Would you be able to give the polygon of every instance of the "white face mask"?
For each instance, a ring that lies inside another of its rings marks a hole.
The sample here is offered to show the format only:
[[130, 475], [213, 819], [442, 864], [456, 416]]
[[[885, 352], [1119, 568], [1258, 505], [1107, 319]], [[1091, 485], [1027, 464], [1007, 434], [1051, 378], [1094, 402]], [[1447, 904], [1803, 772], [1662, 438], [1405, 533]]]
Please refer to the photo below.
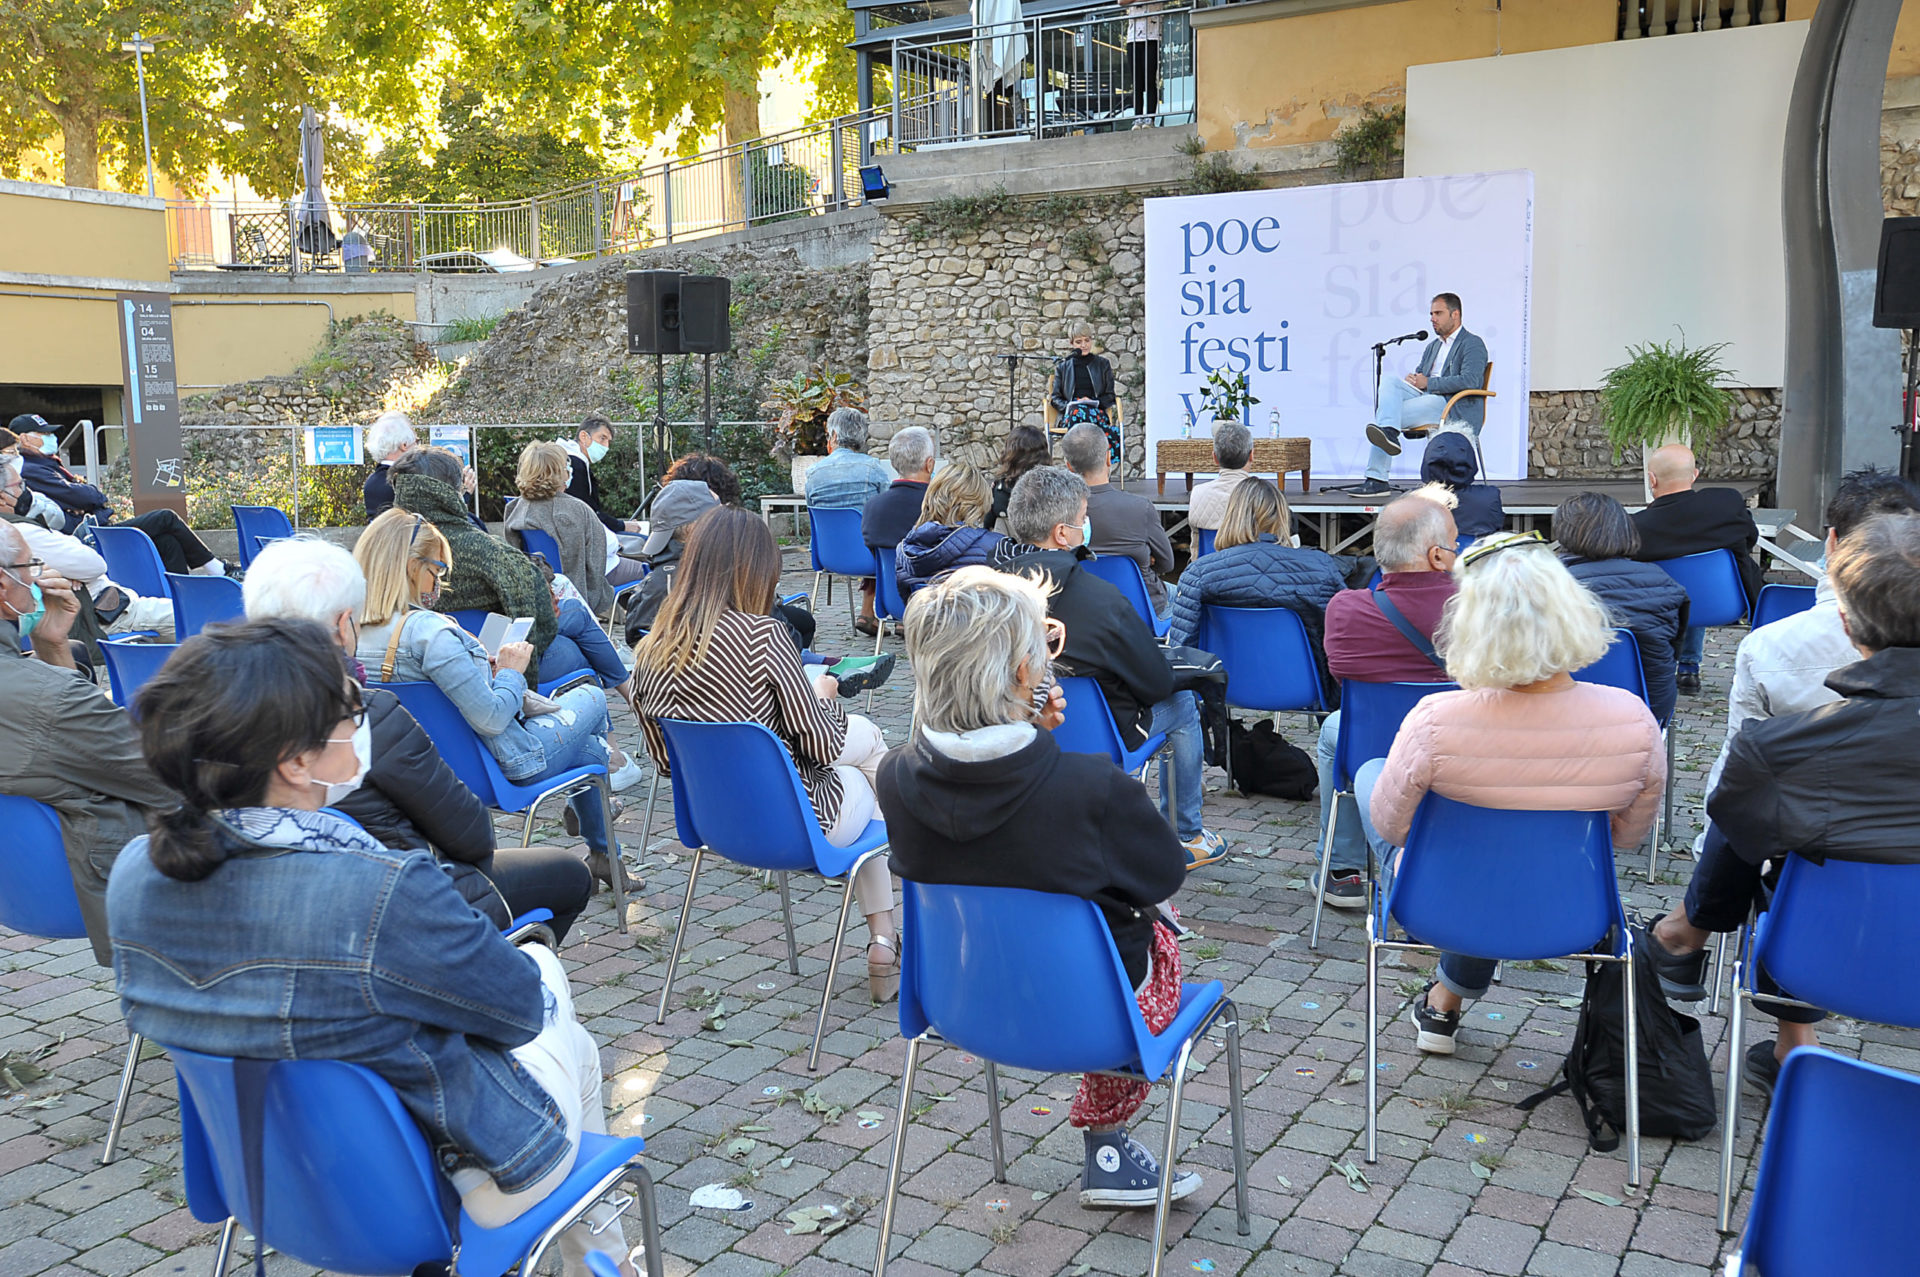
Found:
[[[347, 781], [326, 781], [310, 779], [308, 783], [325, 786], [324, 806], [333, 807], [361, 786], [370, 767], [371, 759], [371, 740], [370, 723], [364, 719], [355, 729], [350, 739], [357, 766], [355, 774]], [[329, 739], [329, 744], [339, 742]]]

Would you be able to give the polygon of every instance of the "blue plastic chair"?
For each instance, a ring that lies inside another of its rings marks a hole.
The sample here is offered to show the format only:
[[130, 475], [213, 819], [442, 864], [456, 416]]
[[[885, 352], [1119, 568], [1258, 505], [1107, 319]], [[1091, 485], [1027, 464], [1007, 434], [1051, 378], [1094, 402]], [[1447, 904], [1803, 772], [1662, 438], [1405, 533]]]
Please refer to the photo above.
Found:
[[[1599, 661], [1571, 674], [1576, 681], [1614, 687], [1630, 692], [1645, 703], [1649, 698], [1643, 660], [1636, 636], [1626, 628], [1615, 628], [1613, 642]], [[1657, 856], [1671, 822], [1671, 800], [1674, 772], [1674, 750], [1673, 735], [1662, 722], [1661, 727], [1666, 752], [1668, 783], [1662, 808], [1649, 839], [1647, 878], [1650, 883], [1656, 879]]]
[[173, 602], [176, 640], [183, 642], [211, 624], [244, 620], [243, 590], [240, 583], [224, 576], [216, 577], [194, 574], [169, 574], [167, 578]]
[[862, 864], [887, 850], [885, 823], [876, 817], [850, 846], [835, 847], [828, 843], [786, 745], [759, 723], [713, 723], [658, 719], [666, 747], [678, 829], [683, 843], [693, 851], [686, 892], [669, 957], [655, 1024], [664, 1020], [704, 857], [708, 852], [739, 864], [778, 875], [792, 973], [799, 972], [786, 875], [793, 870], [813, 871], [828, 879], [844, 879], [843, 899], [832, 945], [808, 1067], [815, 1070], [853, 897], [854, 878]]
[[1340, 797], [1353, 795], [1353, 775], [1364, 762], [1386, 756], [1405, 716], [1420, 699], [1438, 692], [1460, 690], [1453, 682], [1416, 682], [1370, 683], [1343, 679], [1333, 778], [1336, 792], [1322, 841], [1309, 948], [1317, 948], [1334, 836], [1340, 818]]
[[[57, 814], [51, 807], [29, 798], [0, 794], [0, 827], [8, 831], [7, 850], [0, 858], [0, 927], [25, 935], [49, 939], [81, 939], [87, 936]], [[144, 1043], [143, 1036], [132, 1031], [115, 1106], [111, 1116], [101, 1159], [103, 1166], [112, 1162], [129, 1103], [137, 1065]]]
[[[249, 1192], [240, 1119], [236, 1060], [169, 1046], [177, 1077], [182, 1119], [182, 1166], [189, 1210], [202, 1223], [223, 1222], [214, 1271], [224, 1273], [238, 1227], [298, 1262], [334, 1272], [401, 1277], [424, 1265], [446, 1265], [458, 1251], [458, 1271], [471, 1277], [498, 1277], [511, 1271], [532, 1273], [557, 1236], [629, 1176], [637, 1180], [648, 1277], [659, 1277], [661, 1263], [653, 1185], [641, 1158], [644, 1140], [582, 1132], [575, 1167], [551, 1194], [502, 1229], [483, 1229], [461, 1210], [457, 1230], [449, 1228], [445, 1204], [451, 1195], [426, 1139], [389, 1084], [364, 1066], [333, 1060], [273, 1060], [265, 1084], [261, 1187], [266, 1209]], [[615, 1201], [622, 1213], [634, 1199]]]
[[260, 548], [274, 540], [290, 537], [295, 533], [287, 514], [276, 507], [252, 505], [229, 505], [234, 519], [239, 555], [239, 565], [243, 570], [249, 566]]
[[900, 1023], [907, 1050], [873, 1273], [884, 1275], [922, 1044], [947, 1044], [974, 1055], [984, 1064], [995, 1181], [1006, 1182], [997, 1065], [1053, 1073], [1115, 1074], [1151, 1084], [1172, 1072], [1151, 1274], [1161, 1272], [1186, 1075], [1194, 1045], [1215, 1025], [1224, 1029], [1239, 1234], [1250, 1233], [1237, 1011], [1219, 981], [1183, 985], [1180, 1009], [1164, 1031], [1149, 1031], [1099, 906], [1078, 897], [1013, 888], [935, 885], [903, 881], [904, 915]]
[[108, 575], [114, 582], [144, 597], [155, 598], [170, 598], [166, 569], [155, 545], [146, 532], [136, 527], [107, 525], [94, 528], [95, 545], [107, 565]]
[[1655, 562], [1686, 590], [1689, 597], [1688, 624], [1697, 628], [1737, 625], [1748, 613], [1748, 604], [1734, 551], [1723, 548]]
[[1920, 1078], [1879, 1065], [1845, 1058], [1821, 1048], [1804, 1048], [1793, 1051], [1782, 1065], [1746, 1226], [1739, 1249], [1727, 1259], [1726, 1277], [1792, 1277], [1816, 1273], [1893, 1273], [1911, 1270], [1919, 1241], [1911, 1205], [1920, 1186]]
[[[1225, 693], [1227, 706], [1263, 712], [1305, 712], [1318, 715], [1328, 712], [1315, 655], [1302, 619], [1290, 609], [1233, 607], [1202, 604], [1196, 646], [1220, 657], [1229, 675]], [[1229, 750], [1226, 769], [1229, 786], [1234, 784]]]
[[[1067, 701], [1063, 722], [1052, 730], [1057, 745], [1062, 751], [1104, 755], [1127, 773], [1144, 777], [1143, 769], [1155, 756], [1170, 748], [1166, 733], [1154, 733], [1137, 749], [1126, 748], [1103, 692], [1096, 680], [1087, 676], [1060, 676], [1057, 681]], [[1159, 768], [1164, 806], [1171, 824], [1177, 811], [1170, 755]]]
[[98, 645], [106, 664], [113, 701], [133, 714], [135, 699], [140, 688], [158, 671], [177, 648], [178, 644], [143, 643], [118, 639], [103, 639]]
[[[1719, 1227], [1725, 1232], [1730, 1221], [1734, 1181], [1732, 1173], [1745, 1060], [1743, 1036], [1747, 1007], [1756, 998], [1795, 1006], [1819, 1008], [1867, 1022], [1909, 1028], [1920, 1027], [1920, 988], [1910, 979], [1912, 921], [1920, 907], [1920, 865], [1870, 863], [1829, 859], [1822, 864], [1789, 854], [1768, 907], [1746, 931], [1733, 967], [1733, 994], [1728, 1027], [1727, 1109], [1722, 1129]], [[1762, 967], [1782, 994], [1760, 995], [1758, 974]]]
[[505, 778], [492, 754], [446, 695], [432, 682], [383, 683], [369, 680], [365, 686], [391, 690], [418, 722], [453, 773], [487, 805], [510, 814], [525, 813], [521, 845], [530, 845], [536, 814], [541, 806], [552, 798], [568, 798], [592, 788], [599, 793], [607, 832], [617, 926], [622, 935], [628, 932], [626, 890], [606, 768], [603, 764], [578, 767], [522, 785]]
[[[1567, 958], [1620, 963], [1624, 981], [1628, 1184], [1640, 1184], [1638, 1038], [1631, 957], [1632, 942], [1616, 880], [1608, 812], [1494, 810], [1467, 805], [1428, 792], [1416, 810], [1397, 871], [1385, 893], [1375, 892], [1367, 914], [1366, 996], [1367, 1162], [1377, 1160], [1378, 957], [1381, 949], [1442, 951], [1504, 961]], [[1407, 941], [1386, 939], [1394, 920], [1406, 931]]]
[[529, 556], [538, 554], [544, 557], [554, 572], [559, 573], [564, 571], [558, 544], [550, 534], [538, 528], [528, 527], [516, 530], [522, 541], [522, 548]]
[[1812, 608], [1816, 599], [1817, 587], [1776, 583], [1764, 584], [1753, 609], [1751, 624], [1754, 629]]
[[[808, 506], [809, 547], [814, 577], [813, 587], [809, 592], [809, 609], [816, 611], [822, 577], [826, 578], [826, 601], [830, 605], [832, 580], [836, 576], [849, 578], [850, 582], [864, 580], [874, 569], [874, 555], [863, 539], [862, 530], [863, 511], [859, 509], [817, 509]], [[856, 590], [849, 584], [849, 607], [853, 609]]]
[[1127, 556], [1115, 554], [1081, 560], [1082, 569], [1114, 585], [1147, 624], [1157, 638], [1165, 638], [1171, 622], [1158, 616], [1151, 603], [1143, 574], [1137, 562]]
[[1194, 557], [1201, 557], [1214, 552], [1217, 533], [1217, 529], [1203, 529], [1196, 529], [1196, 549]]

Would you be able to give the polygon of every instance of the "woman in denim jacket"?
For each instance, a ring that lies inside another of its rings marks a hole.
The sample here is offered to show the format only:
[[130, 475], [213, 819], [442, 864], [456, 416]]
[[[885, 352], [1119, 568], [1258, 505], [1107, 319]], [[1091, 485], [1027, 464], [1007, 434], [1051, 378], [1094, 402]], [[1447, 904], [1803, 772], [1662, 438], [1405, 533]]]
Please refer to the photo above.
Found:
[[[469, 1214], [486, 1227], [503, 1226], [546, 1196], [572, 1169], [582, 1131], [605, 1132], [597, 1045], [576, 1020], [563, 968], [543, 946], [517, 949], [460, 897], [428, 851], [392, 851], [348, 821], [319, 810], [354, 789], [369, 768], [370, 739], [358, 690], [327, 633], [311, 621], [282, 618], [212, 628], [184, 644], [139, 696], [141, 749], [156, 777], [182, 798], [121, 852], [108, 886], [108, 914], [117, 987], [129, 1025], [163, 1045], [229, 1057], [338, 1059], [364, 1065], [385, 1079], [420, 1126]], [[626, 1246], [603, 1204], [561, 1238], [566, 1273], [583, 1277], [588, 1249], [625, 1257]]]
[[[609, 747], [610, 721], [605, 691], [589, 683], [553, 697], [559, 711], [534, 715], [524, 713], [532, 648], [526, 643], [505, 643], [491, 663], [485, 649], [449, 616], [429, 610], [450, 565], [448, 542], [432, 524], [396, 508], [377, 517], [360, 537], [353, 553], [367, 579], [367, 596], [356, 654], [371, 678], [383, 682], [431, 682], [442, 691], [482, 739], [507, 779], [522, 785], [586, 765], [610, 765], [612, 788], [627, 789], [640, 777], [639, 765]], [[607, 834], [598, 795], [589, 791], [570, 799], [568, 829], [589, 844], [588, 864], [597, 878], [611, 882]]]

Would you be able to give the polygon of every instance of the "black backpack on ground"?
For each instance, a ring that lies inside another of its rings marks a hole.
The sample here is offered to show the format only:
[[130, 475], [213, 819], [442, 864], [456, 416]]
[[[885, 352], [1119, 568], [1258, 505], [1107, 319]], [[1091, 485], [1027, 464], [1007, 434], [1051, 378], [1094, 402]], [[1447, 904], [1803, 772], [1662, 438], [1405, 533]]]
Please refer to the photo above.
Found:
[[1250, 730], [1238, 722], [1230, 720], [1231, 777], [1234, 785], [1243, 795], [1259, 794], [1300, 801], [1312, 798], [1317, 788], [1318, 780], [1316, 762], [1301, 749], [1279, 735], [1270, 719], [1260, 719]]
[[[1716, 1126], [1717, 1114], [1712, 1079], [1697, 1019], [1671, 1009], [1661, 990], [1657, 974], [1640, 953], [1636, 937], [1633, 964], [1638, 1040], [1641, 1135], [1693, 1140], [1707, 1135]], [[1594, 1152], [1608, 1152], [1617, 1148], [1626, 1126], [1624, 1000], [1619, 964], [1590, 962], [1577, 1027], [1558, 1082], [1516, 1103], [1525, 1112], [1552, 1096], [1568, 1092], [1580, 1108]]]

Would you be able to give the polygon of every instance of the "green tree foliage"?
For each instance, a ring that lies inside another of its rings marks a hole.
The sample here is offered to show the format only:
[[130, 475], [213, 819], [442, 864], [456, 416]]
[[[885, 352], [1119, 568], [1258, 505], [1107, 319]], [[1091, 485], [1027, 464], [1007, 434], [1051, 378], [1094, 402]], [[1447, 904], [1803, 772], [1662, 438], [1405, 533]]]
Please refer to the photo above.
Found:
[[438, 132], [413, 126], [385, 146], [371, 162], [365, 180], [355, 184], [358, 196], [381, 202], [451, 203], [467, 200], [507, 200], [536, 195], [607, 176], [608, 164], [584, 139], [565, 137], [544, 126], [528, 130], [508, 113], [486, 105], [480, 92], [470, 89], [449, 94], [439, 111]]

